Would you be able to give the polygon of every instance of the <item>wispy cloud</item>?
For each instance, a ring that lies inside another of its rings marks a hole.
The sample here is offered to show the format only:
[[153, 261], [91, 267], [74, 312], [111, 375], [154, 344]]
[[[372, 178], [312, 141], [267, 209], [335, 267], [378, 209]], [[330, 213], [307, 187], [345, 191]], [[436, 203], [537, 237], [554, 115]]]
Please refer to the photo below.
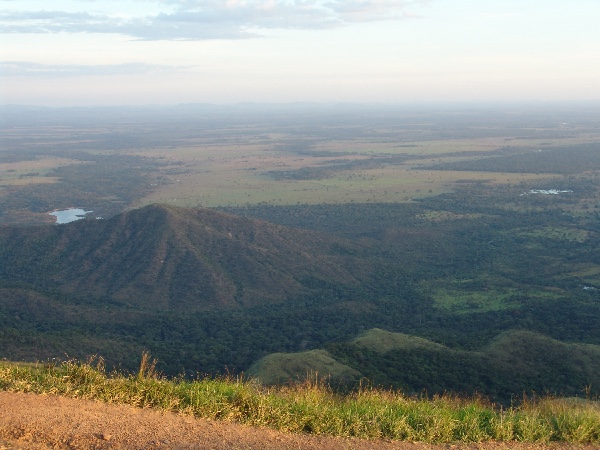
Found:
[[426, 1], [406, 1], [384, 0], [355, 0], [341, 1], [333, 0], [325, 3], [337, 17], [338, 16], [342, 22], [360, 22], [384, 20], [395, 20], [407, 18], [418, 17], [410, 7], [419, 4], [429, 3]]
[[145, 40], [179, 40], [234, 39], [258, 37], [261, 29], [317, 29], [341, 27], [351, 23], [381, 20], [396, 20], [414, 16], [411, 7], [425, 3], [430, 0], [353, 0], [347, 1], [325, 0], [161, 0], [168, 11], [153, 15], [141, 15], [134, 17], [119, 14], [118, 9], [112, 14], [88, 12], [38, 11], [30, 12], [5, 10], [0, 12], [0, 33], [114, 33]]
[[188, 66], [174, 66], [133, 63], [106, 65], [50, 65], [19, 61], [7, 61], [5, 62], [0, 62], [0, 73], [6, 77], [61, 77], [100, 76], [123, 75], [135, 75], [162, 72], [171, 72], [175, 70], [186, 70], [191, 68]]

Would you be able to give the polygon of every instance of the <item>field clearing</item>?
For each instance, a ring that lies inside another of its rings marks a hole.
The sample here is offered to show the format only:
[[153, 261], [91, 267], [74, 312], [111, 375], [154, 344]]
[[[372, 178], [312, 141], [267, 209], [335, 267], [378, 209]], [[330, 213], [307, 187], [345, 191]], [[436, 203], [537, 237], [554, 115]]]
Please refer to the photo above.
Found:
[[518, 289], [491, 289], [483, 291], [465, 291], [450, 289], [438, 288], [433, 293], [433, 297], [435, 305], [438, 309], [443, 309], [449, 312], [461, 314], [475, 312], [481, 312], [498, 311], [518, 306], [518, 303], [510, 301], [511, 296], [517, 293]]
[[[163, 182], [151, 193], [136, 203], [136, 207], [158, 202], [183, 206], [236, 206], [265, 203], [279, 205], [303, 203], [402, 202], [452, 192], [458, 183], [471, 182], [483, 182], [489, 184], [512, 184], [549, 179], [548, 174], [479, 172], [420, 170], [411, 164], [389, 164], [381, 163], [380, 167], [361, 169], [359, 164], [371, 160], [367, 155], [345, 155], [341, 158], [330, 156], [316, 156], [292, 154], [253, 144], [244, 146], [220, 145], [155, 149], [151, 151], [138, 151], [139, 155], [163, 158], [167, 164], [160, 172]], [[271, 172], [286, 173], [307, 168], [314, 168], [325, 171], [325, 175], [311, 179], [276, 179]], [[359, 163], [356, 169], [347, 169], [347, 164]], [[371, 165], [378, 165], [377, 161], [373, 160]]]
[[[540, 179], [547, 179], [548, 175], [413, 170], [414, 165], [383, 165], [379, 168], [349, 170], [337, 169], [336, 164], [368, 160], [368, 155], [345, 156], [341, 159], [331, 156], [305, 156], [273, 149], [257, 144], [245, 145], [217, 145], [165, 148], [135, 152], [140, 155], [163, 158], [167, 163], [173, 161], [161, 170], [161, 176], [165, 181], [155, 191], [139, 201], [135, 207], [157, 202], [187, 206], [226, 206], [267, 203], [271, 204], [377, 202], [407, 202], [411, 200], [453, 191], [454, 185], [462, 179], [495, 184], [527, 182]], [[329, 176], [317, 179], [297, 180], [278, 180], [271, 176], [270, 171], [292, 171], [304, 168], [324, 168], [330, 172]]]
[[41, 159], [18, 161], [19, 162], [0, 163], [0, 174], [3, 178], [6, 173], [17, 176], [23, 173], [31, 172], [35, 171], [41, 174], [45, 174], [49, 172], [54, 168], [81, 163], [79, 160], [64, 158], [39, 158]]
[[414, 142], [400, 143], [394, 140], [388, 139], [386, 140], [382, 139], [364, 140], [359, 139], [355, 140], [334, 140], [319, 142], [313, 145], [312, 149], [315, 153], [324, 152], [328, 152], [344, 154], [360, 154], [364, 155], [385, 154], [395, 155], [396, 154], [419, 154], [420, 150], [421, 142]]
[[[432, 295], [436, 307], [452, 313], [460, 314], [464, 314], [476, 312], [482, 312], [499, 311], [518, 307], [521, 302], [513, 299], [523, 294], [522, 290], [518, 288], [509, 288], [491, 287], [480, 290], [467, 290], [455, 289], [451, 287], [447, 288], [442, 287], [432, 291]], [[542, 299], [557, 299], [561, 297], [561, 294], [548, 291], [538, 291], [536, 292], [527, 292], [526, 295], [531, 298]]]
[[414, 141], [400, 141], [396, 139], [350, 140], [333, 140], [316, 143], [313, 147], [314, 152], [334, 152], [369, 155], [380, 154], [398, 155], [402, 154], [409, 155], [444, 155], [449, 153], [466, 152], [489, 152], [505, 147], [528, 148], [536, 147], [549, 148], [572, 144], [580, 144], [588, 142], [598, 142], [599, 137], [594, 135], [587, 135], [578, 137], [558, 139], [554, 138], [538, 139], [527, 139], [507, 137], [496, 137], [474, 138]]
[[38, 184], [53, 184], [61, 182], [60, 178], [55, 177], [33, 176], [26, 176], [22, 178], [16, 178], [4, 180], [5, 179], [0, 179], [0, 185], [5, 186], [24, 186]]
[[[417, 142], [419, 151], [414, 154], [429, 155], [437, 155], [449, 153], [464, 152], [480, 152], [493, 151], [509, 145], [510, 139], [499, 137], [493, 137], [495, 138], [457, 139]], [[531, 143], [520, 142], [521, 146], [525, 147], [531, 145]]]
[[487, 216], [486, 214], [473, 213], [465, 214], [459, 214], [447, 211], [439, 210], [437, 211], [428, 211], [422, 214], [416, 215], [417, 218], [434, 222], [440, 222], [448, 220], [452, 220], [469, 219], [475, 220]]
[[564, 294], [561, 289], [548, 286], [544, 287], [526, 288], [522, 285], [502, 276], [483, 273], [472, 278], [440, 278], [420, 282], [420, 290], [433, 299], [436, 308], [454, 314], [465, 314], [498, 311], [517, 308], [523, 304], [523, 298], [541, 300], [554, 300], [563, 298]]
[[440, 350], [444, 350], [444, 346], [429, 340], [413, 335], [388, 331], [376, 328], [367, 331], [351, 341], [354, 344], [378, 353], [384, 354], [394, 350], [412, 350], [417, 349]]
[[22, 186], [36, 184], [51, 184], [60, 182], [60, 178], [50, 176], [53, 170], [57, 168], [81, 163], [80, 161], [66, 158], [42, 158], [34, 160], [26, 160], [8, 163], [0, 163], [0, 185], [5, 186]]
[[555, 227], [549, 226], [547, 227], [525, 231], [519, 234], [522, 236], [530, 238], [544, 238], [556, 240], [562, 240], [572, 242], [582, 243], [586, 241], [589, 235], [589, 231], [562, 227]]
[[[275, 180], [263, 170], [236, 169], [237, 164], [232, 164], [227, 167], [220, 167], [200, 173], [190, 172], [169, 177], [171, 181], [144, 199], [143, 204], [151, 203], [155, 201], [189, 206], [194, 205], [214, 206], [255, 204], [259, 203], [282, 204], [306, 203], [310, 204], [325, 203], [375, 202], [405, 202], [415, 198], [435, 195], [452, 190], [449, 186], [437, 185], [423, 173], [401, 168], [386, 168], [352, 172], [340, 172], [333, 177], [316, 180]], [[446, 183], [447, 177], [439, 177]]]
[[344, 140], [323, 142], [319, 143], [314, 146], [314, 151], [349, 153], [369, 155], [379, 154], [396, 155], [438, 155], [447, 153], [462, 152], [471, 152], [492, 151], [502, 147], [507, 146], [506, 139], [502, 138], [483, 138], [479, 139], [458, 139], [434, 141], [399, 141], [368, 140], [348, 141]]
[[584, 283], [592, 285], [595, 287], [600, 288], [600, 266], [596, 265], [585, 265], [581, 266], [579, 270], [573, 271], [565, 275], [568, 277], [574, 277], [580, 280]]

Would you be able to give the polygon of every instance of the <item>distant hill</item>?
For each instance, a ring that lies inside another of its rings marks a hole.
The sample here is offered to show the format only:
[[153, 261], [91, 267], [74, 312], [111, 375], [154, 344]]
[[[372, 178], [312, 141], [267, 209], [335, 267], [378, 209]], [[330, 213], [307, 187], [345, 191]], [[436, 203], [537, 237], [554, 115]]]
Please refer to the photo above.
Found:
[[327, 381], [335, 385], [342, 383], [349, 384], [355, 383], [361, 379], [361, 373], [337, 361], [325, 350], [311, 350], [297, 353], [273, 353], [262, 358], [258, 361], [248, 370], [247, 375], [259, 379], [262, 384], [273, 385], [289, 382], [300, 382], [311, 377]]
[[509, 331], [501, 334], [485, 347], [478, 351], [469, 351], [454, 349], [415, 336], [372, 329], [349, 342], [328, 345], [325, 350], [287, 354], [280, 353], [264, 357], [251, 367], [249, 374], [256, 377], [266, 384], [303, 380], [308, 373], [318, 373], [321, 378], [330, 378], [333, 384], [352, 383], [364, 377], [376, 385], [399, 388], [410, 393], [426, 392], [432, 394], [449, 391], [471, 394], [479, 393], [503, 401], [510, 401], [511, 396], [536, 393], [540, 394], [585, 395], [585, 388], [600, 384], [600, 346], [587, 344], [570, 344], [561, 342], [536, 333], [524, 331]]
[[253, 219], [242, 218], [204, 208], [186, 209], [161, 205], [153, 205], [119, 215], [109, 220], [86, 220], [58, 226], [33, 228], [0, 228], [0, 280], [7, 282], [20, 282], [40, 288], [53, 288], [65, 293], [103, 298], [148, 308], [179, 310], [192, 310], [218, 306], [251, 305], [273, 301], [283, 301], [291, 295], [309, 290], [312, 284], [321, 282], [349, 285], [355, 284], [370, 271], [346, 255], [359, 248], [354, 244], [325, 234], [288, 228]]
[[426, 350], [443, 351], [448, 349], [442, 345], [438, 344], [426, 339], [401, 333], [396, 333], [383, 330], [378, 328], [374, 328], [365, 332], [350, 342], [354, 345], [371, 350], [382, 355], [394, 350], [417, 350], [421, 349]]

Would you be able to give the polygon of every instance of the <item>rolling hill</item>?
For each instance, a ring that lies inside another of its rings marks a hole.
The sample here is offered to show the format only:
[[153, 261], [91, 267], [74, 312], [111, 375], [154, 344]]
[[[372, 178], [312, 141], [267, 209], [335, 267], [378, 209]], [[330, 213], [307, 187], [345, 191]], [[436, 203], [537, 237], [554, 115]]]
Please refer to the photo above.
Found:
[[476, 351], [454, 349], [419, 337], [372, 328], [351, 341], [327, 345], [326, 349], [287, 354], [279, 353], [265, 356], [249, 369], [249, 375], [256, 377], [266, 384], [275, 384], [301, 380], [311, 373], [318, 373], [323, 378], [329, 377], [333, 385], [354, 383], [362, 377], [379, 386], [399, 388], [409, 393], [427, 392], [431, 394], [451, 391], [471, 395], [478, 393], [509, 403], [513, 395], [537, 393], [541, 394], [584, 395], [587, 389], [600, 383], [600, 345], [564, 343], [536, 333], [513, 330], [501, 334], [484, 347]]

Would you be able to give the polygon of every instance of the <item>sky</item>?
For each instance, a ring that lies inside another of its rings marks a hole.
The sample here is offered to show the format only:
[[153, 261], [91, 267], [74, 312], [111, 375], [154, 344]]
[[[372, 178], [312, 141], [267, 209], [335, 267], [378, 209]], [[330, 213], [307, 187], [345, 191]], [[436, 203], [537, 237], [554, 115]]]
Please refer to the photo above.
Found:
[[400, 104], [422, 102], [505, 102], [600, 101], [600, 0], [591, 0], [239, 0], [0, 0], [0, 104], [68, 106], [204, 103], [226, 104], [244, 102], [275, 103], [300, 102], [332, 102]]

